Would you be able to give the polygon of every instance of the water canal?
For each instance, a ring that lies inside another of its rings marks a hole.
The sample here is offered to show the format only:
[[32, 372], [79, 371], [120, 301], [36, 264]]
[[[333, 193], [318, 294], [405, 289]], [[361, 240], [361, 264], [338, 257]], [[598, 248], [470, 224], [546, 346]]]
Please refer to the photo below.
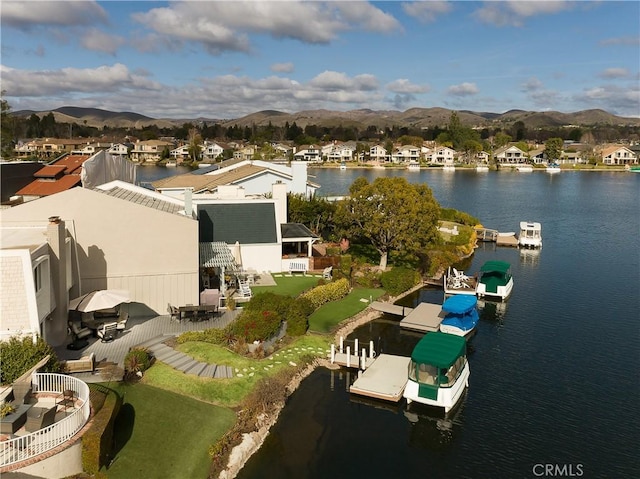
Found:
[[[540, 477], [545, 464], [555, 468], [555, 477], [624, 478], [638, 477], [640, 470], [637, 448], [640, 443], [640, 419], [637, 412], [640, 398], [640, 175], [621, 172], [563, 172], [559, 174], [458, 171], [344, 170], [310, 170], [323, 195], [343, 195], [357, 176], [401, 175], [413, 182], [427, 182], [441, 205], [466, 211], [480, 219], [486, 227], [514, 232], [522, 219], [542, 222], [544, 246], [538, 253], [483, 245], [459, 268], [474, 274], [486, 259], [499, 259], [511, 262], [515, 284], [512, 296], [502, 307], [490, 302], [482, 309], [478, 332], [470, 343], [471, 385], [457, 413], [445, 420], [430, 410], [409, 408], [404, 404], [366, 403], [346, 391], [355, 376], [347, 371], [317, 370], [295, 391], [261, 449], [250, 459], [238, 477], [242, 479], [271, 478], [445, 478]], [[419, 337], [400, 331], [397, 318], [385, 316], [358, 329], [352, 337], [375, 341], [379, 351], [408, 356]], [[442, 302], [442, 291], [424, 290], [408, 301]]]

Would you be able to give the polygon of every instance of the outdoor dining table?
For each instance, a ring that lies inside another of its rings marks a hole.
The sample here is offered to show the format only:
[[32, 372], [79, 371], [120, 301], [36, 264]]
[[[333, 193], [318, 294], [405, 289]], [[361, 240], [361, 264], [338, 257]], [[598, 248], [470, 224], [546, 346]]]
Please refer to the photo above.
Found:
[[186, 305], [178, 307], [179, 320], [183, 320], [183, 317], [191, 320], [208, 319], [213, 318], [215, 313], [219, 310], [217, 305]]

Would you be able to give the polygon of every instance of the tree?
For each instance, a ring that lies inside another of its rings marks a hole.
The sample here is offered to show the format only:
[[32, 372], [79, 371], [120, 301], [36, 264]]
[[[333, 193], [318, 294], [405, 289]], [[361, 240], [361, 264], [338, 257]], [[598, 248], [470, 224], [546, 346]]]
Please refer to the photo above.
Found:
[[380, 270], [386, 269], [389, 252], [401, 250], [415, 255], [420, 252], [436, 237], [439, 206], [427, 184], [411, 184], [403, 177], [378, 177], [371, 184], [364, 178], [359, 178], [350, 186], [350, 197], [339, 203], [336, 215], [336, 222], [347, 236], [360, 237], [371, 243], [380, 254]]
[[545, 143], [545, 153], [548, 162], [553, 162], [559, 159], [562, 152], [563, 142], [562, 138], [549, 138]]
[[497, 132], [494, 138], [494, 147], [499, 148], [506, 145], [512, 140], [511, 136], [507, 134], [502, 132]]
[[5, 91], [2, 91], [0, 95], [0, 124], [1, 128], [0, 133], [0, 147], [1, 151], [0, 155], [3, 157], [9, 157], [13, 155], [14, 139], [14, 126], [13, 117], [11, 113], [11, 107], [7, 101], [4, 98]]
[[203, 141], [201, 136], [196, 128], [191, 128], [189, 131], [189, 143], [188, 152], [192, 162], [195, 162], [199, 160], [202, 151], [201, 146]]

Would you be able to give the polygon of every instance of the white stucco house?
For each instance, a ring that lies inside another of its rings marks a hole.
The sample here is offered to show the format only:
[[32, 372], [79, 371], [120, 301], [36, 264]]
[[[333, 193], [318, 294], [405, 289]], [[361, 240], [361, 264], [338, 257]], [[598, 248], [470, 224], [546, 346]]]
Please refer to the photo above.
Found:
[[602, 163], [606, 165], [617, 165], [638, 164], [637, 154], [627, 147], [618, 145], [612, 145], [614, 146], [609, 146], [603, 149], [601, 155]]
[[526, 163], [528, 155], [524, 151], [517, 147], [513, 145], [508, 145], [497, 149], [494, 153], [494, 158], [498, 164], [505, 165], [512, 165], [514, 166], [518, 164]]
[[438, 146], [434, 148], [427, 154], [426, 159], [428, 163], [436, 165], [453, 165], [455, 159], [456, 153], [453, 149], [443, 146]]

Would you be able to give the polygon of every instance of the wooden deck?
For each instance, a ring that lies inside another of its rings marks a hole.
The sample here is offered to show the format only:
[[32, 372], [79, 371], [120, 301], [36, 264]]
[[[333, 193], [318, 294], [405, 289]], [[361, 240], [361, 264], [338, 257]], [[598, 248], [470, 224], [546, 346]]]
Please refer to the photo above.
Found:
[[445, 315], [442, 311], [442, 305], [427, 303], [420, 303], [410, 314], [400, 321], [400, 327], [417, 331], [428, 332], [438, 331], [441, 322]]
[[[223, 328], [235, 319], [240, 310], [224, 311], [217, 313], [213, 319], [200, 321], [174, 320], [168, 314], [150, 318], [129, 318], [126, 330], [119, 333], [113, 341], [104, 343], [97, 338], [90, 337], [88, 346], [80, 350], [68, 350], [65, 346], [54, 348], [60, 360], [77, 359], [94, 352], [98, 371], [92, 375], [97, 377], [96, 381], [100, 379], [100, 364], [114, 364], [122, 368], [124, 364], [124, 358], [131, 348], [160, 336], [166, 336], [167, 339], [188, 331], [199, 331], [211, 328]], [[86, 382], [93, 382], [91, 373], [73, 374]]]
[[407, 307], [401, 306], [385, 302], [378, 301], [374, 301], [369, 305], [373, 309], [385, 313], [397, 315], [401, 316], [405, 316], [409, 314], [414, 309]]
[[382, 354], [375, 359], [371, 366], [367, 368], [349, 388], [351, 393], [382, 400], [398, 402], [401, 398], [408, 379], [408, 366], [410, 361], [409, 357]]
[[[359, 368], [361, 361], [361, 357], [353, 354], [347, 355], [346, 353], [342, 353], [336, 352], [333, 362], [341, 366], [355, 368]], [[375, 362], [375, 358], [371, 358], [367, 356], [366, 361], [365, 367], [368, 368]]]

